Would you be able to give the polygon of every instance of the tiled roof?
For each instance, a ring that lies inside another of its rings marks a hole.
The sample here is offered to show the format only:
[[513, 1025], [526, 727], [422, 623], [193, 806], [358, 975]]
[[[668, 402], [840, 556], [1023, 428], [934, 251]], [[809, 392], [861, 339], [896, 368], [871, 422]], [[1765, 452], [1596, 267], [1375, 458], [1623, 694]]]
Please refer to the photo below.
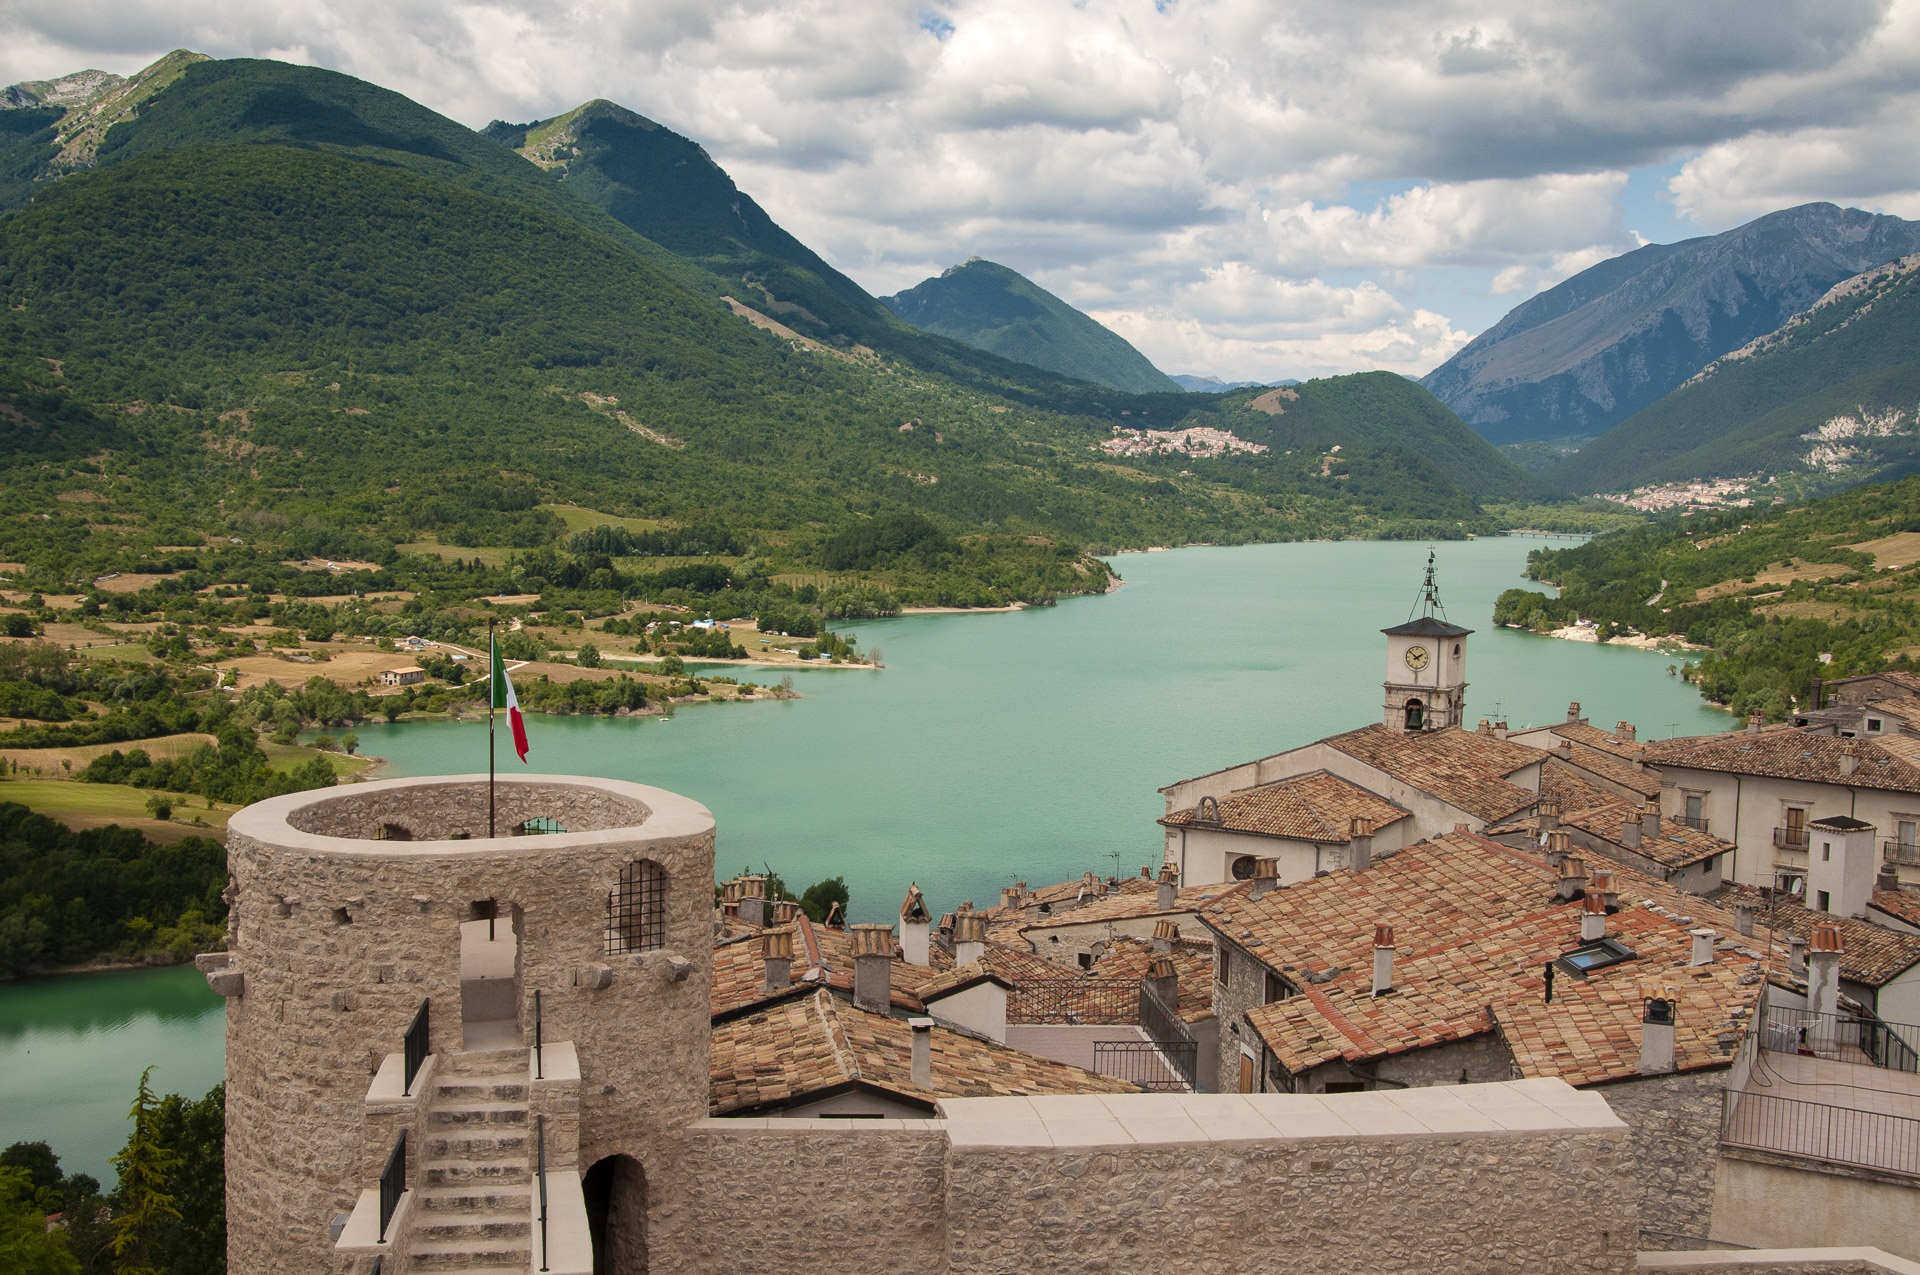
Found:
[[1559, 738], [1566, 739], [1577, 745], [1599, 750], [1630, 759], [1634, 751], [1639, 745], [1618, 735], [1593, 726], [1583, 720], [1554, 723], [1546, 728]]
[[[1720, 1041], [1738, 1037], [1736, 1011], [1749, 1007], [1761, 983], [1756, 951], [1736, 934], [1731, 916], [1701, 899], [1622, 867], [1614, 867], [1623, 908], [1608, 919], [1608, 931], [1636, 952], [1637, 958], [1580, 978], [1558, 978], [1554, 1003], [1544, 1004], [1543, 966], [1579, 944], [1578, 905], [1557, 901], [1546, 861], [1470, 834], [1454, 833], [1408, 848], [1360, 873], [1338, 873], [1270, 893], [1260, 900], [1235, 899], [1201, 914], [1211, 927], [1286, 977], [1302, 994], [1248, 1011], [1246, 1018], [1284, 1064], [1295, 1073], [1341, 1058], [1356, 1063], [1513, 1026], [1515, 1059], [1530, 1075], [1566, 1075], [1571, 1084], [1632, 1076], [1639, 1070], [1638, 1035], [1584, 1034], [1592, 1021], [1616, 1021], [1630, 1000], [1637, 1020], [1640, 980], [1652, 977], [1681, 987], [1709, 986], [1705, 1003], [1680, 1024], [1676, 1049], [1682, 1068], [1726, 1064]], [[1392, 994], [1371, 996], [1373, 926], [1383, 922], [1393, 925], [1397, 944]], [[1712, 927], [1722, 935], [1713, 966], [1690, 967], [1691, 927]]]
[[1113, 893], [1075, 908], [1015, 927], [1020, 935], [1033, 935], [1054, 927], [1193, 912], [1232, 891], [1246, 889], [1246, 883], [1230, 881], [1182, 888], [1176, 892], [1174, 906], [1164, 911], [1159, 908], [1157, 888], [1154, 892], [1129, 891]]
[[1561, 811], [1587, 809], [1615, 799], [1615, 795], [1593, 783], [1590, 777], [1552, 757], [1542, 765], [1541, 796], [1559, 801]]
[[1017, 905], [996, 904], [989, 908], [975, 910], [988, 920], [990, 927], [1006, 921], [1034, 919], [1043, 903], [1053, 915], [1064, 916], [1070, 911], [1110, 897], [1116, 892], [1131, 895], [1143, 895], [1150, 900], [1157, 896], [1157, 883], [1142, 877], [1127, 876], [1110, 882], [1097, 876], [1091, 888], [1084, 878], [1047, 885], [1028, 890]]
[[1776, 931], [1809, 939], [1816, 925], [1831, 924], [1840, 926], [1842, 942], [1841, 973], [1845, 979], [1878, 989], [1920, 962], [1920, 935], [1907, 934], [1860, 920], [1809, 909], [1793, 895], [1751, 885], [1730, 885], [1716, 897], [1723, 908], [1742, 903], [1755, 909], [1755, 924], [1757, 931], [1770, 923]]
[[937, 973], [917, 988], [918, 998], [923, 1004], [980, 981], [995, 981], [1007, 986], [1012, 981], [1004, 975], [993, 971], [983, 962], [974, 962]]
[[1409, 811], [1361, 787], [1321, 770], [1238, 791], [1218, 799], [1219, 823], [1198, 824], [1198, 805], [1168, 814], [1158, 822], [1170, 827], [1194, 825], [1228, 831], [1327, 843], [1347, 843], [1353, 819], [1360, 818], [1374, 830], [1409, 816]]
[[[1179, 1015], [1184, 1021], [1195, 1021], [1212, 1016], [1213, 948], [1210, 939], [1184, 936], [1165, 954], [1173, 960], [1176, 971]], [[1144, 980], [1155, 954], [1149, 941], [1120, 937], [1109, 941], [1107, 949], [1095, 962], [1089, 974], [1096, 979]], [[1206, 932], [1196, 925], [1192, 929], [1202, 934]]]
[[1640, 811], [1626, 801], [1616, 801], [1597, 807], [1562, 815], [1561, 823], [1636, 853], [1671, 870], [1685, 868], [1717, 855], [1731, 852], [1736, 848], [1730, 843], [1692, 828], [1673, 818], [1661, 818], [1659, 835], [1651, 837], [1643, 835], [1638, 846], [1628, 848], [1622, 838], [1623, 825], [1629, 819], [1639, 820]]
[[916, 1086], [911, 1079], [911, 1027], [901, 1020], [856, 1009], [826, 992], [780, 1003], [715, 1026], [712, 1033], [710, 1109], [715, 1116], [803, 1102], [849, 1087], [868, 1088], [929, 1106], [939, 1098], [1050, 1094], [1139, 1092], [1136, 1086], [943, 1028], [932, 1029], [931, 1087]]
[[[803, 916], [787, 927], [769, 927], [769, 931], [751, 930], [751, 938], [721, 943], [715, 950], [710, 1012], [716, 1016], [737, 1013], [751, 1006], [798, 995], [809, 989], [827, 987], [851, 993], [854, 969], [849, 938], [844, 930], [814, 925]], [[791, 987], [770, 993], [765, 987], [765, 964], [758, 935], [782, 928], [794, 932]], [[898, 958], [896, 945], [896, 957], [890, 969], [890, 1000], [896, 1008], [916, 1013], [923, 1008], [918, 989], [938, 976], [934, 969], [912, 965]]]
[[1658, 770], [1634, 767], [1631, 758], [1580, 743], [1571, 743], [1562, 755], [1566, 763], [1643, 797], [1657, 798], [1662, 790]]
[[[1790, 729], [1681, 738], [1649, 744], [1647, 761], [1656, 766], [1689, 768], [1903, 792], [1920, 792], [1920, 746], [1920, 741], [1894, 739], [1850, 739]], [[1841, 774], [1841, 757], [1846, 749], [1853, 750], [1857, 763], [1850, 777]]]
[[1506, 781], [1506, 776], [1545, 758], [1543, 751], [1456, 728], [1409, 735], [1376, 723], [1327, 739], [1322, 742], [1447, 803], [1488, 822], [1506, 818], [1536, 803], [1536, 793]]
[[1872, 896], [1871, 903], [1873, 907], [1911, 925], [1920, 926], [1920, 890], [1901, 888], [1876, 890]]
[[1875, 700], [1865, 706], [1865, 711], [1895, 718], [1905, 725], [1910, 727], [1920, 723], [1920, 697], [1901, 696], [1894, 698]]

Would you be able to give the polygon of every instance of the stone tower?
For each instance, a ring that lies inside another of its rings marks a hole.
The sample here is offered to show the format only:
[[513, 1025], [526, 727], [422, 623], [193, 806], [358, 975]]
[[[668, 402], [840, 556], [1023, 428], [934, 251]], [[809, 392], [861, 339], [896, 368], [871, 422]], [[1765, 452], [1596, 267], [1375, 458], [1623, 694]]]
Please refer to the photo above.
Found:
[[[527, 1174], [537, 1127], [548, 1165], [571, 1172], [597, 1240], [623, 1225], [612, 1251], [640, 1254], [621, 1268], [644, 1270], [645, 1220], [671, 1204], [686, 1128], [706, 1114], [715, 822], [704, 806], [660, 789], [611, 780], [536, 775], [499, 780], [492, 836], [484, 776], [395, 780], [294, 794], [253, 805], [232, 817], [228, 844], [233, 896], [228, 954], [202, 959], [212, 985], [226, 997], [228, 1267], [233, 1271], [361, 1271], [381, 1252], [387, 1269], [528, 1269]], [[467, 1262], [459, 1245], [487, 1251]]]
[[1424, 582], [1412, 616], [1406, 623], [1382, 630], [1387, 639], [1384, 719], [1388, 728], [1413, 733], [1462, 725], [1465, 712], [1465, 639], [1472, 631], [1448, 622], [1437, 594], [1433, 555], [1430, 551]]

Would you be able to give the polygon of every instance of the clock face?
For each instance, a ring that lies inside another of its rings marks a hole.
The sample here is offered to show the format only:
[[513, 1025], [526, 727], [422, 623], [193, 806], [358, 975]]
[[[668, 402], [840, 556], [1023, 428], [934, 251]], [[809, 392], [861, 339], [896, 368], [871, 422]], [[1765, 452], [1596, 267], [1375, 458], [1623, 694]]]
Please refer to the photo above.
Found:
[[1408, 648], [1405, 654], [1405, 662], [1410, 669], [1417, 671], [1425, 668], [1429, 660], [1429, 653], [1424, 646], [1415, 645]]

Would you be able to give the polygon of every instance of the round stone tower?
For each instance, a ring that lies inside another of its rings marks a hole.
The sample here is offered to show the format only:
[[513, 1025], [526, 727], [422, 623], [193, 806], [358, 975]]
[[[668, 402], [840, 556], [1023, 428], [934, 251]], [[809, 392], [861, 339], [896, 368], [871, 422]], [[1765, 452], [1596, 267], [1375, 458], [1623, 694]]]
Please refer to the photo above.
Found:
[[[518, 1140], [526, 1152], [528, 1108], [553, 1111], [550, 1159], [582, 1166], [616, 1156], [655, 1183], [670, 1177], [682, 1129], [706, 1113], [715, 821], [702, 805], [660, 789], [605, 779], [526, 775], [497, 782], [491, 838], [485, 776], [380, 781], [271, 799], [233, 815], [228, 842], [232, 897], [228, 958], [205, 959], [212, 985], [228, 997], [226, 1049], [228, 1267], [236, 1271], [362, 1269], [336, 1256], [334, 1230], [365, 1226], [366, 1194], [388, 1176], [423, 1199], [437, 1139], [442, 1156], [461, 1122], [519, 1122]], [[532, 1082], [537, 1000], [546, 1077]], [[504, 1100], [452, 1105], [461, 1091]], [[408, 1130], [408, 1155], [392, 1152]]]

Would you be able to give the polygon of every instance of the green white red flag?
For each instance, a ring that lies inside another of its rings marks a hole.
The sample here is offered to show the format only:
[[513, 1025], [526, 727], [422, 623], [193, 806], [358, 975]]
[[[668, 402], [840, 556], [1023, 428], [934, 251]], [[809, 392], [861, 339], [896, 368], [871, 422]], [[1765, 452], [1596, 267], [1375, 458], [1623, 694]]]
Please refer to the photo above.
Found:
[[515, 750], [520, 760], [526, 763], [529, 746], [523, 717], [516, 694], [505, 669], [504, 660], [497, 644], [490, 635], [490, 667], [491, 707], [496, 710], [503, 709], [507, 712]]

